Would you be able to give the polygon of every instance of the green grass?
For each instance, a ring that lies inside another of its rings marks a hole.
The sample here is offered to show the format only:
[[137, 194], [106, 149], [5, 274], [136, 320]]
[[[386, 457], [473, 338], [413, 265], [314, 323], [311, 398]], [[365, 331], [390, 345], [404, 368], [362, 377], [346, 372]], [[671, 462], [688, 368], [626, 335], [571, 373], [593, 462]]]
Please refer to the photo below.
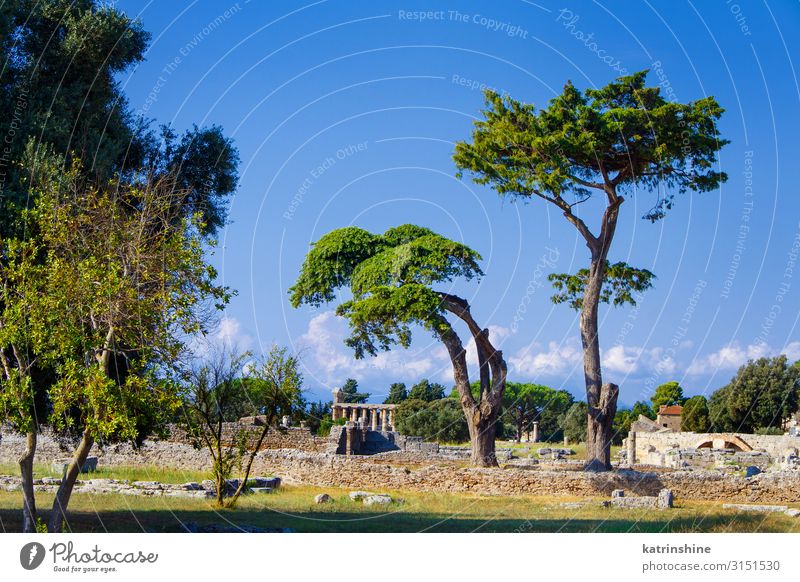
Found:
[[[273, 494], [253, 495], [242, 498], [238, 507], [232, 510], [217, 510], [210, 501], [192, 499], [75, 494], [70, 505], [70, 529], [80, 532], [177, 532], [182, 530], [181, 522], [193, 521], [201, 525], [209, 524], [246, 525], [264, 528], [291, 528], [298, 532], [669, 532], [791, 532], [800, 530], [800, 520], [780, 514], [754, 514], [722, 509], [721, 503], [679, 500], [675, 509], [663, 511], [630, 510], [600, 507], [598, 499], [591, 500], [565, 497], [508, 497], [402, 491], [388, 491], [392, 496], [405, 500], [386, 507], [366, 507], [350, 500], [346, 489], [288, 486]], [[19, 531], [21, 498], [19, 493], [0, 492], [0, 531]], [[334, 497], [334, 503], [320, 505], [313, 504], [313, 497], [322, 491]], [[41, 512], [52, 504], [52, 495], [39, 493], [36, 498]], [[591, 502], [593, 504], [576, 509], [563, 508], [560, 504], [568, 501]]]
[[[197, 482], [211, 478], [210, 471], [187, 470], [152, 466], [125, 466], [103, 467], [101, 463], [95, 472], [81, 474], [79, 479], [98, 479], [109, 478], [136, 481], [158, 481], [164, 483], [176, 483]], [[61, 478], [61, 472], [53, 471], [50, 465], [42, 464], [34, 464], [34, 478], [50, 477]], [[16, 476], [20, 474], [18, 465], [8, 464], [0, 464], [0, 475], [11, 475]]]

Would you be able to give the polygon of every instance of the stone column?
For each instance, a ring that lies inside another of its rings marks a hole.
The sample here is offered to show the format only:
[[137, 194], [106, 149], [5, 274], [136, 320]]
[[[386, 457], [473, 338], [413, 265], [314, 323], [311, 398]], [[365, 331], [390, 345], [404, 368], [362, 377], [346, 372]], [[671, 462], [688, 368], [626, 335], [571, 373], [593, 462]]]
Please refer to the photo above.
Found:
[[630, 431], [628, 436], [626, 440], [627, 448], [627, 459], [628, 465], [632, 467], [636, 462], [636, 431]]
[[372, 431], [377, 431], [378, 423], [378, 410], [376, 409], [371, 409], [370, 414], [371, 412], [371, 425], [370, 427]]
[[334, 405], [332, 408], [331, 412], [332, 420], [334, 421], [338, 420], [340, 410], [338, 406]]
[[533, 427], [532, 436], [532, 442], [539, 442], [540, 438], [539, 431], [539, 422], [534, 420], [533, 424], [532, 429]]
[[390, 430], [393, 431], [395, 430], [394, 415], [394, 410], [392, 409], [390, 410], [389, 411], [389, 420]]
[[385, 409], [381, 409], [381, 430], [385, 432], [389, 430], [389, 417], [388, 413], [389, 411]]

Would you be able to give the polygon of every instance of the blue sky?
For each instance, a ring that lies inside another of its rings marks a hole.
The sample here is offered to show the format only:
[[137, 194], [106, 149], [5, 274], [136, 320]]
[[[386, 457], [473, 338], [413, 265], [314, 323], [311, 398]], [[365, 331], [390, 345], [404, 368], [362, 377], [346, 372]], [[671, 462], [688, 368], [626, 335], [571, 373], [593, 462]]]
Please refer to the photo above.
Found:
[[483, 255], [486, 276], [480, 282], [456, 283], [452, 289], [471, 301], [474, 315], [504, 350], [512, 380], [542, 382], [582, 397], [583, 383], [576, 314], [564, 306], [552, 306], [547, 274], [584, 268], [589, 254], [572, 226], [543, 202], [515, 203], [454, 174], [453, 144], [468, 137], [483, 104], [482, 87], [491, 87], [537, 105], [545, 105], [569, 79], [580, 88], [601, 86], [623, 73], [651, 68], [650, 83], [661, 83], [667, 97], [685, 102], [713, 94], [726, 110], [719, 131], [732, 142], [721, 152], [720, 165], [730, 178], [718, 192], [679, 196], [668, 218], [654, 225], [640, 218], [653, 202], [653, 194], [640, 191], [626, 200], [610, 258], [653, 270], [658, 278], [636, 308], [602, 309], [601, 328], [605, 380], [620, 384], [622, 404], [648, 398], [658, 383], [678, 379], [688, 394], [708, 394], [725, 383], [748, 358], [781, 353], [800, 360], [798, 321], [800, 308], [800, 206], [797, 172], [800, 90], [793, 62], [797, 61], [800, 6], [797, 2], [526, 2], [300, 2], [124, 0], [116, 3], [154, 35], [146, 61], [120, 78], [134, 111], [180, 128], [219, 123], [235, 140], [242, 158], [240, 183], [215, 260], [225, 283], [238, 290], [217, 334], [248, 349], [267, 349], [274, 341], [302, 351], [309, 398], [328, 398], [330, 389], [352, 375], [379, 402], [393, 381], [415, 382], [424, 377], [451, 383], [450, 364], [442, 347], [423, 330], [416, 334], [412, 348], [357, 362], [344, 345], [347, 326], [333, 315], [334, 304], [317, 310], [291, 308], [286, 297], [311, 242], [333, 229], [353, 224], [377, 232], [411, 221], [466, 243]]

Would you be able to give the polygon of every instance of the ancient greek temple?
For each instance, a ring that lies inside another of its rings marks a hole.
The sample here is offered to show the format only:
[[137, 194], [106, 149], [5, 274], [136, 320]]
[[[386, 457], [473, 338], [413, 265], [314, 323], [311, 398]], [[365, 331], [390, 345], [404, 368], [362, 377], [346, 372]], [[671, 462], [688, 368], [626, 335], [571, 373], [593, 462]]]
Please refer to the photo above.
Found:
[[348, 421], [360, 424], [363, 428], [382, 432], [394, 431], [394, 411], [397, 405], [391, 404], [376, 404], [344, 403], [344, 392], [340, 389], [333, 390], [332, 417], [334, 421], [343, 418]]

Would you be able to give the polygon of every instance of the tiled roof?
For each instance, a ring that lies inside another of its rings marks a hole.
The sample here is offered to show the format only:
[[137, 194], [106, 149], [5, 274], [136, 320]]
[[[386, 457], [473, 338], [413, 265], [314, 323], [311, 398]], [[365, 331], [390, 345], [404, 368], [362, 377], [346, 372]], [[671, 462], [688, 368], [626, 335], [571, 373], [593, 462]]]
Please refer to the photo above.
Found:
[[658, 415], [675, 415], [680, 416], [682, 413], [683, 407], [679, 405], [672, 405], [668, 406], [662, 405], [659, 409]]

